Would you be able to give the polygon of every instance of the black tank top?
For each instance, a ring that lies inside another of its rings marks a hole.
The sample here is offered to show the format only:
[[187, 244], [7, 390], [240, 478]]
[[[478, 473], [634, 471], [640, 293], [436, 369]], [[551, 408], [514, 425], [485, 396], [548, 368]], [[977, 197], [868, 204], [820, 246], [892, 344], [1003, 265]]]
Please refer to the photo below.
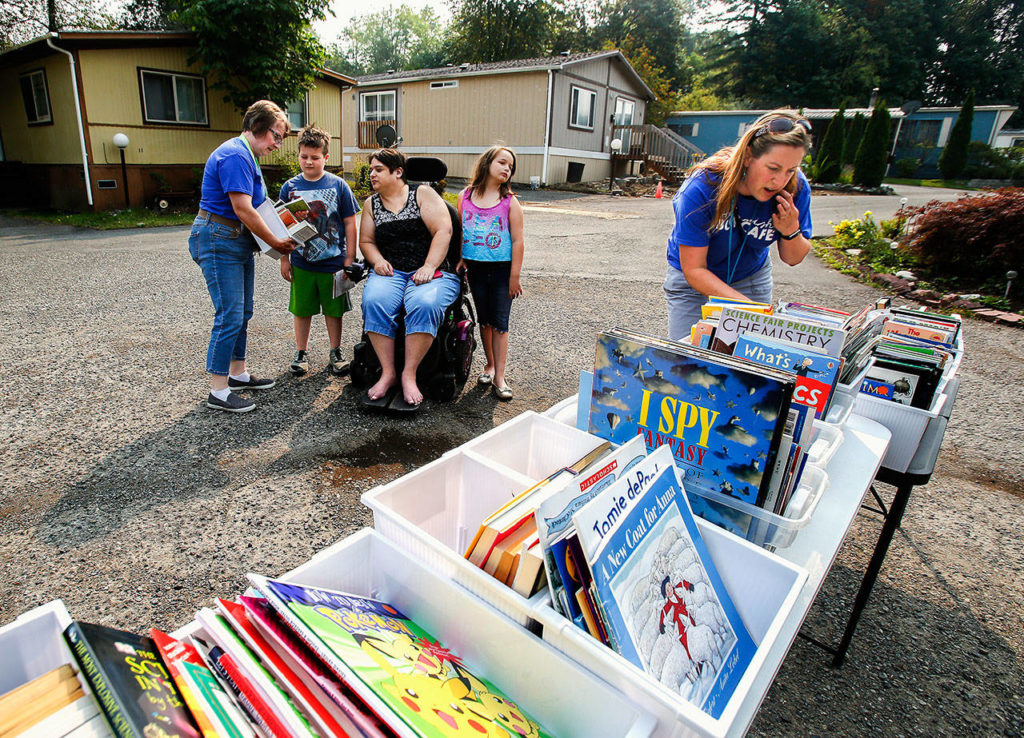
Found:
[[[375, 230], [375, 239], [376, 245], [381, 254], [392, 266], [395, 270], [406, 272], [416, 271], [424, 265], [431, 245], [432, 235], [423, 220], [416, 198], [416, 188], [410, 186], [406, 205], [397, 213], [393, 213], [385, 207], [379, 194], [374, 193], [371, 198], [371, 207]], [[446, 255], [438, 269], [450, 272], [451, 268]]]

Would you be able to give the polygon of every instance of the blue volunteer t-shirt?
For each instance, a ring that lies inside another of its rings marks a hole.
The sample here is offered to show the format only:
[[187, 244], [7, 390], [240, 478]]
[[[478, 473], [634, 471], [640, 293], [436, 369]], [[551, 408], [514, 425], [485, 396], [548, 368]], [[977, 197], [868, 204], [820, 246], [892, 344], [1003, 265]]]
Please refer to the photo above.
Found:
[[237, 220], [228, 193], [232, 191], [251, 195], [253, 207], [258, 207], [267, 197], [259, 170], [247, 145], [239, 136], [224, 142], [211, 154], [206, 163], [201, 188], [200, 208], [221, 216]]
[[[707, 247], [707, 268], [726, 283], [734, 283], [752, 275], [761, 268], [769, 257], [769, 247], [783, 235], [775, 229], [772, 219], [772, 201], [762, 202], [752, 197], [737, 195], [736, 209], [741, 227], [736, 227], [734, 212], [709, 235], [708, 227], [714, 215], [716, 204], [715, 199], [720, 175], [701, 170], [691, 175], [673, 197], [675, 225], [668, 241], [667, 256], [670, 266], [680, 270], [679, 247]], [[810, 210], [810, 187], [802, 172], [798, 172], [799, 184], [793, 200], [799, 212], [800, 231], [809, 239], [813, 234]]]
[[345, 263], [347, 245], [345, 236], [344, 219], [359, 212], [360, 208], [347, 183], [335, 174], [324, 172], [323, 176], [315, 181], [306, 180], [301, 174], [290, 179], [282, 186], [279, 199], [284, 202], [302, 197], [311, 208], [306, 221], [316, 227], [318, 234], [292, 252], [290, 257], [291, 265], [308, 271], [334, 273], [341, 269]]

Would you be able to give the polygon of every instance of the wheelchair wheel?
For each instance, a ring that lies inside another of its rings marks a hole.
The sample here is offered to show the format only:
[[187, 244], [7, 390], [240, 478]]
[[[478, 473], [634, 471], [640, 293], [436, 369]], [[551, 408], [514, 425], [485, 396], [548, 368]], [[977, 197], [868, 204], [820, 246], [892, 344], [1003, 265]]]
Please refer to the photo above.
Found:
[[381, 371], [380, 365], [372, 348], [367, 341], [363, 340], [356, 344], [353, 351], [353, 359], [350, 371], [352, 382], [356, 387], [369, 387], [379, 379]]
[[452, 400], [456, 396], [457, 390], [456, 381], [454, 375], [450, 372], [439, 372], [430, 383], [429, 394], [432, 399], [439, 402], [447, 402]]

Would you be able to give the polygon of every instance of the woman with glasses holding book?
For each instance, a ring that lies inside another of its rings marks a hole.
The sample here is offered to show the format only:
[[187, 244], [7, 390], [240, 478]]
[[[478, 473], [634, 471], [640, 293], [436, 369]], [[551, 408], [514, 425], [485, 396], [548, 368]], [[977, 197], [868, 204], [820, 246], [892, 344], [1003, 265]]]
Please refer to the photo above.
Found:
[[701, 308], [709, 295], [770, 303], [772, 299], [771, 245], [777, 242], [780, 259], [791, 266], [799, 264], [811, 249], [810, 187], [799, 166], [811, 147], [811, 124], [793, 111], [779, 110], [763, 115], [747, 129], [734, 146], [724, 148], [694, 166], [673, 199], [675, 225], [668, 241], [667, 255], [669, 264], [664, 284], [669, 316], [669, 339], [687, 339], [691, 326], [701, 318]]
[[241, 134], [221, 144], [207, 159], [202, 180], [200, 207], [189, 237], [189, 253], [202, 270], [215, 311], [215, 315], [208, 348], [206, 367], [212, 386], [205, 405], [212, 409], [238, 413], [254, 409], [254, 403], [235, 394], [232, 390], [262, 390], [274, 386], [274, 380], [254, 378], [246, 369], [247, 325], [253, 310], [255, 235], [284, 255], [296, 245], [290, 240], [276, 237], [256, 210], [268, 195], [257, 158], [278, 149], [289, 130], [288, 118], [279, 106], [268, 100], [261, 100], [250, 106], [243, 119]]

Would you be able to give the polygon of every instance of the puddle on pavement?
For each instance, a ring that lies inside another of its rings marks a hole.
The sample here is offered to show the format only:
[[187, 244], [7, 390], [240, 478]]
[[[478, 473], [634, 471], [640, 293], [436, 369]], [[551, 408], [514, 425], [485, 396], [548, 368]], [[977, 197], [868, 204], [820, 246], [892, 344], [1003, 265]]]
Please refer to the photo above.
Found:
[[430, 436], [398, 430], [389, 430], [380, 433], [377, 437], [351, 449], [322, 465], [326, 486], [341, 491], [356, 485], [364, 489], [393, 479], [438, 458], [461, 442], [445, 435]]

